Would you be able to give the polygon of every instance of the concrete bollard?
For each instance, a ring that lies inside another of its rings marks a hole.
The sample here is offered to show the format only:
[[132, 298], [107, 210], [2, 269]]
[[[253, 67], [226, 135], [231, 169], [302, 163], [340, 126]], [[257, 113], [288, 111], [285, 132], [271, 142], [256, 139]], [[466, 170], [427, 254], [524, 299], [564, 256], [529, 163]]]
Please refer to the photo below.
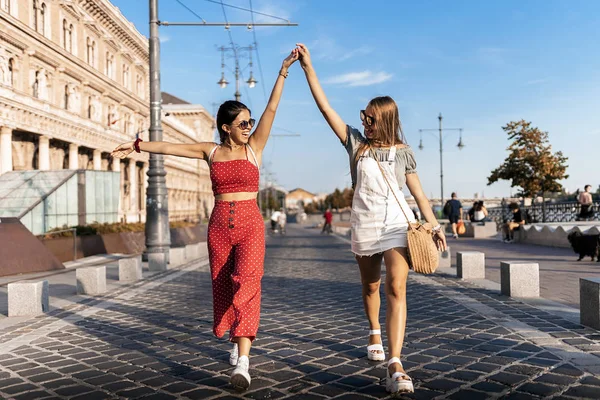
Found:
[[581, 324], [600, 330], [600, 278], [579, 278], [580, 290], [580, 320]]
[[107, 289], [106, 282], [106, 266], [91, 266], [93, 267], [78, 268], [76, 271], [77, 293], [80, 294], [95, 295], [105, 293]]
[[185, 246], [185, 250], [186, 260], [195, 260], [199, 258], [198, 250], [199, 250], [197, 242], [193, 244], [189, 244]]
[[162, 272], [168, 269], [167, 253], [148, 253], [148, 267], [151, 272]]
[[142, 268], [141, 255], [137, 256], [119, 259], [119, 281], [136, 281], [142, 279]]
[[186, 263], [186, 248], [184, 247], [177, 247], [173, 248], [174, 247], [170, 248], [170, 267], [176, 267], [182, 265]]
[[468, 251], [466, 252], [457, 252], [457, 277], [463, 279], [485, 279], [485, 254], [481, 252]]
[[512, 297], [539, 297], [539, 264], [515, 261], [506, 261], [501, 263], [501, 294]]
[[49, 312], [49, 286], [47, 280], [36, 281], [32, 280], [26, 280], [8, 284], [8, 317], [19, 316], [34, 316]]
[[451, 256], [451, 251], [450, 246], [447, 246], [447, 247], [446, 251], [439, 251], [439, 267], [442, 268], [448, 268], [452, 267]]

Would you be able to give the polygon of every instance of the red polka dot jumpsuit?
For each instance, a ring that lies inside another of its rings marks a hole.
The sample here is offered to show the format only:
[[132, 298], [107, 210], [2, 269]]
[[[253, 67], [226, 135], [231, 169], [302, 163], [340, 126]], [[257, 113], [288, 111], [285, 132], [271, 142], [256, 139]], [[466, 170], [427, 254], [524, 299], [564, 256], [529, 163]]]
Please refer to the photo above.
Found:
[[[212, 279], [214, 319], [213, 332], [217, 337], [222, 337], [229, 329], [229, 339], [236, 337], [248, 337], [253, 341], [258, 329], [260, 313], [261, 289], [265, 251], [264, 224], [256, 199], [238, 201], [216, 201], [208, 226], [208, 241], [209, 259]], [[255, 155], [250, 146], [246, 144], [246, 159], [223, 161], [212, 161], [217, 147], [213, 148], [209, 156], [210, 174], [214, 195], [241, 192], [259, 192], [259, 171]], [[248, 153], [252, 154], [253, 162], [249, 160]]]

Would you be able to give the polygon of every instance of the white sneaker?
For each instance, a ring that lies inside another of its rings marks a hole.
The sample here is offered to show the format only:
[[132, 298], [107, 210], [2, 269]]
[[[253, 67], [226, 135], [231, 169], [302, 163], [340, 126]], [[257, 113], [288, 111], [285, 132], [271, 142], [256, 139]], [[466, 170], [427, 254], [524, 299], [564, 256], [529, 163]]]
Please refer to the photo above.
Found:
[[240, 356], [237, 361], [237, 365], [232, 374], [230, 380], [231, 384], [237, 389], [245, 390], [249, 388], [251, 382], [251, 378], [249, 372], [249, 358], [246, 356]]
[[235, 366], [237, 365], [238, 359], [238, 344], [236, 343], [234, 343], [233, 347], [230, 353], [229, 361], [230, 365]]

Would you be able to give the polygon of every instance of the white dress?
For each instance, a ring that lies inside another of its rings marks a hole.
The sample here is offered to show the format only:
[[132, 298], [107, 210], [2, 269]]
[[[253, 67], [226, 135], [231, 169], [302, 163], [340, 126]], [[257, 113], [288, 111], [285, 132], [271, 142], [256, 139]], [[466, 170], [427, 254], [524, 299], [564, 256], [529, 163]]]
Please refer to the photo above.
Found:
[[[396, 177], [396, 147], [391, 147], [386, 161], [379, 162], [391, 186], [386, 183], [376, 160], [372, 158], [368, 152], [359, 158], [357, 165], [356, 182], [352, 206], [351, 223], [351, 240], [352, 252], [360, 256], [370, 256], [394, 248], [407, 246], [407, 239], [406, 235], [408, 222], [415, 222], [414, 215], [406, 201]], [[392, 191], [393, 190], [401, 205], [402, 210]], [[405, 218], [405, 213], [409, 220]]]

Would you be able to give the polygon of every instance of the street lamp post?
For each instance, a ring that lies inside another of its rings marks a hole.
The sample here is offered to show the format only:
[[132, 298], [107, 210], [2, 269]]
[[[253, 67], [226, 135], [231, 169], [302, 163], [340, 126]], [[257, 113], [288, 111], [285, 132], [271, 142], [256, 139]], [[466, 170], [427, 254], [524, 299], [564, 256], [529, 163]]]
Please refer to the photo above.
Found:
[[[439, 125], [437, 129], [420, 129], [419, 131], [421, 136], [420, 138], [419, 149], [423, 150], [422, 132], [429, 131], [438, 131], [439, 135], [439, 142], [440, 164], [440, 199], [442, 207], [444, 203], [444, 184], [443, 177], [444, 179], [443, 166], [443, 133], [442, 122], [443, 118], [441, 112], [438, 117]], [[452, 130], [454, 131], [459, 130], [459, 142], [457, 146], [461, 151], [464, 146], [462, 139], [462, 128], [446, 128], [447, 131]]]
[[224, 70], [225, 68], [225, 53], [231, 51], [233, 54], [235, 65], [234, 73], [235, 77], [236, 90], [234, 94], [235, 100], [239, 102], [241, 98], [240, 87], [240, 79], [241, 69], [240, 69], [238, 53], [241, 51], [248, 51], [249, 59], [248, 67], [250, 67], [250, 77], [246, 82], [249, 88], [254, 88], [258, 82], [253, 76], [252, 67], [253, 66], [252, 59], [252, 52], [255, 48], [251, 45], [247, 47], [240, 47], [232, 44], [232, 47], [226, 47], [222, 46], [218, 49], [221, 51], [221, 66], [222, 70], [221, 79], [216, 83], [222, 88], [226, 88], [229, 83], [225, 78]]
[[[168, 193], [166, 185], [166, 172], [164, 168], [164, 155], [150, 153], [149, 158], [148, 181], [146, 207], [145, 242], [150, 270], [166, 270], [169, 259], [170, 239], [168, 208]], [[149, 9], [150, 31], [149, 45], [150, 116], [149, 141], [162, 141], [161, 108], [160, 75], [159, 65], [160, 55], [158, 7], [158, 0], [150, 0]]]

